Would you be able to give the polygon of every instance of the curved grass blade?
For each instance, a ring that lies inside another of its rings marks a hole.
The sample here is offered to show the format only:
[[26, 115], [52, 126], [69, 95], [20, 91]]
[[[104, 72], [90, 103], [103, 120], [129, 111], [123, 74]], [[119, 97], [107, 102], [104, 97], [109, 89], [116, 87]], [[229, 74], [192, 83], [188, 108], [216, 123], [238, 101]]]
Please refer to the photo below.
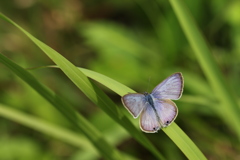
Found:
[[[189, 159], [206, 159], [205, 157], [202, 153], [198, 148], [184, 132], [178, 126], [174, 121], [169, 127], [163, 129], [163, 130], [182, 151], [188, 158]], [[81, 68], [79, 68], [85, 75], [92, 79], [93, 79], [98, 82], [107, 87], [121, 96], [122, 96], [127, 93], [134, 93], [136, 92], [126, 86], [106, 76], [101, 74], [87, 69]], [[54, 66], [52, 67], [56, 67], [58, 66]]]
[[[202, 153], [198, 148], [184, 132], [178, 126], [174, 121], [169, 127], [163, 129], [163, 130], [182, 151], [189, 159], [206, 159], [204, 155]], [[100, 83], [122, 96], [127, 93], [133, 93], [136, 92], [126, 86], [108, 77], [101, 74], [87, 69], [81, 68], [79, 68], [85, 75], [95, 80]]]
[[50, 123], [30, 115], [28, 115], [10, 107], [2, 104], [0, 104], [0, 115], [8, 119], [16, 122], [33, 129], [52, 136], [65, 142], [80, 148], [82, 148], [91, 152], [95, 158], [98, 154], [99, 155], [96, 149], [81, 135], [68, 130], [65, 128], [59, 127]]
[[240, 110], [237, 102], [230, 90], [227, 84], [224, 80], [223, 76], [214, 59], [209, 48], [202, 35], [199, 31], [195, 23], [183, 2], [178, 0], [169, 0], [177, 17], [182, 28], [193, 50], [196, 55], [199, 62], [206, 76], [214, 91], [217, 98], [221, 105], [218, 108], [217, 112], [219, 112], [221, 117], [226, 121], [227, 125], [231, 126], [233, 130], [237, 132], [238, 137], [240, 140], [240, 124], [239, 126], [240, 118]]
[[[20, 29], [42, 49], [47, 54], [48, 51], [53, 52], [54, 52], [54, 54], [49, 56], [50, 58], [61, 61], [62, 60], [63, 60], [63, 64], [58, 64], [59, 62], [57, 63], [64, 72], [69, 71], [65, 68], [64, 70], [64, 66], [67, 67], [70, 65], [70, 70], [73, 69], [74, 73], [73, 71], [73, 76], [75, 76], [74, 74], [80, 74], [81, 76], [85, 76], [80, 72], [75, 71], [75, 67], [62, 57], [58, 55], [57, 54], [56, 52], [47, 46], [44, 45], [44, 44], [33, 37], [13, 22], [5, 17], [5, 19], [16, 26]], [[132, 123], [128, 123], [124, 125], [124, 124], [126, 122], [131, 122], [124, 116], [122, 115], [117, 112], [113, 113], [112, 111], [113, 115], [117, 114], [117, 118], [120, 118], [118, 119], [117, 120], [114, 116], [113, 118], [114, 119], [124, 126], [128, 131], [132, 131], [133, 129], [133, 132], [130, 132], [133, 136], [134, 137], [144, 145], [145, 147], [150, 148], [152, 147], [151, 143], [150, 143], [147, 141], [145, 139], [140, 139], [142, 138], [146, 138], [140, 134], [139, 133], [136, 129], [135, 127], [129, 129], [129, 124], [131, 124], [130, 126], [131, 127]], [[183, 153], [187, 156], [187, 157], [191, 159], [191, 157], [197, 157], [195, 156], [191, 156], [193, 155], [188, 153], [193, 153], [197, 152], [197, 151], [201, 153], [198, 149], [194, 149], [197, 148], [194, 144], [193, 149], [196, 152], [188, 151]], [[159, 153], [155, 151], [153, 147], [152, 149], [149, 150], [156, 154], [156, 152], [159, 158]], [[109, 114], [109, 110], [106, 109], [106, 107], [103, 108], [103, 110]], [[75, 83], [78, 83], [72, 79], [71, 75], [70, 74], [70, 79]], [[101, 95], [101, 99], [103, 94], [102, 92], [101, 94], [97, 94], [97, 95]], [[98, 103], [97, 103], [100, 107], [103, 106]], [[89, 96], [94, 98], [96, 96]], [[82, 80], [86, 80], [84, 77]], [[145, 140], [145, 142], [148, 142], [148, 143], [144, 143], [144, 140]], [[81, 88], [81, 84], [79, 87]], [[89, 98], [92, 100], [95, 100], [93, 99]], [[119, 122], [119, 120], [120, 120], [122, 121]], [[75, 85], [79, 86], [77, 84]], [[96, 88], [97, 87], [93, 88], [96, 89]], [[112, 106], [111, 106], [112, 108], [114, 107]], [[110, 115], [112, 115], [111, 112]], [[124, 122], [124, 123], [122, 123], [120, 122]], [[66, 74], [69, 76], [67, 73]], [[87, 84], [89, 83], [84, 83]], [[109, 103], [108, 101], [107, 104]], [[186, 137], [188, 138], [187, 135]], [[178, 141], [173, 141], [176, 142]], [[160, 156], [162, 159], [161, 155]], [[204, 158], [199, 158], [202, 159]], [[197, 153], [196, 155], [198, 155]], [[173, 138], [174, 140], [174, 137]]]
[[[30, 34], [11, 20], [2, 14], [0, 14], [0, 17], [12, 24], [19, 29], [26, 35], [51, 59], [56, 63], [59, 67], [70, 79], [87, 97], [103, 110], [113, 119], [124, 127], [135, 139], [151, 152], [159, 159], [165, 159], [149, 140], [144, 135], [144, 134], [137, 129], [131, 122], [119, 109], [111, 100], [106, 94], [90, 81], [88, 79], [79, 69], [58, 53], [54, 50], [37, 39]], [[108, 151], [108, 155], [110, 152], [114, 153], [112, 149], [108, 150], [107, 146], [102, 152]]]
[[32, 75], [22, 68], [13, 62], [11, 61], [1, 54], [0, 55], [0, 62], [2, 63], [10, 69], [18, 76], [34, 89], [54, 106], [66, 117], [77, 130], [81, 132], [91, 141], [101, 154], [101, 155], [107, 159], [122, 159], [122, 157], [118, 151], [110, 145], [108, 143], [96, 128], [89, 123], [84, 117], [79, 114], [65, 101], [57, 95], [55, 95], [49, 90], [35, 79]]
[[[23, 125], [31, 128], [35, 130], [51, 136], [55, 138], [59, 139], [62, 141], [82, 149], [85, 155], [88, 154], [88, 158], [92, 159], [96, 159], [100, 156], [99, 154], [92, 144], [83, 136], [74, 132], [50, 123], [39, 118], [33, 117], [35, 116], [28, 115], [10, 107], [2, 104], [0, 104], [0, 115], [10, 120], [14, 121]], [[125, 154], [123, 159], [130, 159], [135, 160], [136, 158], [130, 156]]]

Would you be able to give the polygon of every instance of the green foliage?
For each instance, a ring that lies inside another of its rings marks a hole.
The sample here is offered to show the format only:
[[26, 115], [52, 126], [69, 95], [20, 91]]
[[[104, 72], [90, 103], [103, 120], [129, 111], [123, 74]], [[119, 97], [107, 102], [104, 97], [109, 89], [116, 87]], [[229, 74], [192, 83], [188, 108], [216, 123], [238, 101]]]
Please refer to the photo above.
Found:
[[[0, 141], [3, 145], [0, 149], [0, 159], [98, 159], [102, 157], [106, 159], [174, 159], [205, 159], [204, 155], [209, 159], [238, 159], [240, 151], [239, 142], [240, 129], [238, 124], [240, 108], [236, 97], [240, 96], [239, 40], [240, 34], [239, 30], [238, 1], [180, 1], [105, 1], [0, 1], [0, 8], [2, 18], [15, 25], [14, 27], [5, 21], [0, 21], [0, 45], [1, 51], [6, 57], [1, 54], [0, 95]], [[153, 87], [174, 72], [183, 72], [185, 84], [182, 98], [176, 102], [179, 109], [179, 115], [173, 124], [156, 134], [146, 134], [141, 132], [139, 128], [138, 119], [133, 119], [121, 104], [120, 97], [129, 92], [137, 92], [151, 91]], [[31, 74], [27, 68], [51, 65], [53, 61], [57, 66], [31, 70]], [[36, 47], [20, 33], [19, 29], [38, 46]], [[54, 67], [60, 68], [64, 74], [58, 70]], [[39, 48], [48, 56], [44, 56]]]

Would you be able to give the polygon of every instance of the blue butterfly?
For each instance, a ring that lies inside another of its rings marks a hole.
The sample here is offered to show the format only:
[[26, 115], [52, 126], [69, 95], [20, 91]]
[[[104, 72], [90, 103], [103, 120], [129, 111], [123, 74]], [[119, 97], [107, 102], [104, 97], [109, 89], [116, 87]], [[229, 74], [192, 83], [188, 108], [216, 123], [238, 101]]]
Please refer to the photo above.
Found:
[[169, 99], [177, 100], [181, 97], [183, 90], [183, 75], [179, 72], [173, 74], [167, 78], [162, 82], [156, 86], [150, 94], [148, 93], [141, 94], [139, 93], [133, 93], [127, 94], [122, 97], [122, 102], [128, 111], [132, 114], [135, 119], [140, 115], [140, 127], [142, 131], [149, 133], [153, 133], [157, 132], [161, 128], [169, 126], [176, 118], [178, 113], [178, 109], [175, 103]]

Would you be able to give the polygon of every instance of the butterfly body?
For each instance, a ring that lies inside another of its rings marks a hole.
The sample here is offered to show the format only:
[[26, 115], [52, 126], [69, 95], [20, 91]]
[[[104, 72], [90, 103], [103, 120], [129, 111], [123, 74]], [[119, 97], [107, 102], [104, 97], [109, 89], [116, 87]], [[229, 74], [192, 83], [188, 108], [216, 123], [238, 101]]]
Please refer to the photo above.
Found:
[[150, 106], [154, 108], [153, 97], [151, 96], [152, 95], [146, 92], [144, 93], [145, 97], [145, 101], [148, 103], [149, 103]]
[[140, 115], [140, 127], [144, 132], [151, 133], [157, 132], [160, 129], [169, 126], [175, 119], [178, 113], [178, 110], [174, 102], [169, 99], [176, 100], [180, 98], [183, 90], [183, 78], [181, 73], [176, 73], [167, 78], [163, 82], [156, 86], [150, 94], [145, 92], [144, 94], [137, 93], [133, 93], [127, 94], [122, 97], [122, 101], [127, 110], [132, 114], [135, 119]]
[[[145, 97], [146, 104], [147, 103], [150, 105], [147, 107], [151, 107], [153, 110], [155, 114], [157, 121], [161, 122], [160, 121], [160, 118], [154, 105], [154, 101], [152, 96], [150, 96], [152, 95], [146, 92], [144, 93]], [[154, 127], [153, 129], [155, 129]]]

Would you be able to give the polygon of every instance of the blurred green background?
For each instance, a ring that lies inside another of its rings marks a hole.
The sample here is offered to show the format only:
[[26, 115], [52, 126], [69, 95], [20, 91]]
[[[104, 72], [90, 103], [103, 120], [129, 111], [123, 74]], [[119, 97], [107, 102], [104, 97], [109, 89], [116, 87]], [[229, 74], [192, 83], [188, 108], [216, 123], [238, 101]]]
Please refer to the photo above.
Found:
[[[139, 92], [151, 91], [155, 86], [168, 76], [175, 72], [182, 72], [185, 80], [184, 92], [182, 98], [176, 102], [179, 109], [179, 115], [175, 121], [200, 149], [208, 159], [240, 159], [240, 147], [236, 132], [224, 121], [224, 117], [218, 113], [218, 102], [190, 46], [168, 1], [161, 0], [155, 1], [137, 0], [133, 1], [107, 0], [98, 1], [90, 0], [71, 0], [65, 1], [59, 0], [43, 1], [27, 0], [0, 1], [0, 11], [24, 28], [33, 35], [60, 53], [75, 65], [96, 71], [114, 79], [126, 85]], [[240, 95], [240, 1], [236, 0], [228, 1], [184, 0], [210, 48], [215, 59], [229, 87], [237, 99]], [[86, 151], [49, 135], [41, 133], [0, 116], [0, 160], [41, 159], [47, 160], [54, 159], [101, 159], [97, 156], [90, 156], [92, 151]], [[114, 141], [118, 149], [140, 159], [154, 159], [153, 155], [131, 138], [129, 134], [125, 131], [83, 95], [59, 69], [38, 69], [30, 72], [41, 82], [66, 99], [104, 134]], [[60, 113], [21, 80], [13, 74], [4, 66], [0, 64], [1, 71], [0, 78], [0, 103], [11, 107], [54, 124], [67, 128], [72, 128]], [[0, 20], [0, 52], [10, 58], [15, 62], [25, 68], [37, 67], [53, 64], [38, 48], [17, 29], [4, 21]], [[158, 134], [145, 134], [167, 159], [182, 159], [186, 158], [173, 142], [161, 130]], [[123, 107], [119, 96], [103, 86], [99, 85], [122, 110], [131, 118], [129, 114]], [[133, 123], [139, 123], [136, 118]]]

